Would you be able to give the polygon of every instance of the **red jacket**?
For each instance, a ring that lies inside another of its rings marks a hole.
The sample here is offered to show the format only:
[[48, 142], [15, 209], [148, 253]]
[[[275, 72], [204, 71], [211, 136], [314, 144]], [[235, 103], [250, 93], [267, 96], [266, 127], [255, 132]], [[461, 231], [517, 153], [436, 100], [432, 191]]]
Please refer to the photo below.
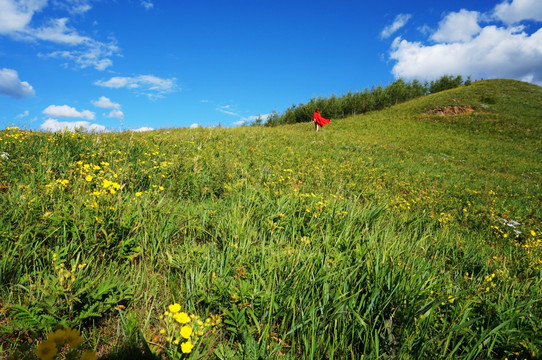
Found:
[[318, 125], [323, 126], [329, 123], [331, 121], [328, 119], [326, 119], [322, 117], [318, 111], [316, 111], [313, 115], [313, 121], [317, 123]]

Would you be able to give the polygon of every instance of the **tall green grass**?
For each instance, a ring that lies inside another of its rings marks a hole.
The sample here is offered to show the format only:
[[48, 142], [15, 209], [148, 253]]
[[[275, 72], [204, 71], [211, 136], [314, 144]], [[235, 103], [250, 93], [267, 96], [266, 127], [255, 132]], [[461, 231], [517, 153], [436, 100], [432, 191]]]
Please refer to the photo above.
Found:
[[[136, 338], [154, 351], [165, 345], [159, 317], [171, 302], [198, 314], [222, 314], [223, 324], [208, 342], [194, 348], [191, 358], [361, 359], [428, 359], [537, 358], [542, 350], [542, 272], [541, 109], [542, 90], [536, 86], [508, 80], [492, 80], [431, 95], [378, 112], [333, 122], [316, 134], [308, 124], [227, 129], [171, 129], [145, 133], [51, 134], [13, 129], [0, 132], [0, 151], [9, 154], [9, 159], [0, 159], [0, 300], [0, 328], [5, 352], [33, 334], [38, 337], [58, 323], [80, 328], [100, 354], [121, 354], [123, 341]], [[444, 117], [427, 111], [453, 106], [473, 107], [472, 113]]]

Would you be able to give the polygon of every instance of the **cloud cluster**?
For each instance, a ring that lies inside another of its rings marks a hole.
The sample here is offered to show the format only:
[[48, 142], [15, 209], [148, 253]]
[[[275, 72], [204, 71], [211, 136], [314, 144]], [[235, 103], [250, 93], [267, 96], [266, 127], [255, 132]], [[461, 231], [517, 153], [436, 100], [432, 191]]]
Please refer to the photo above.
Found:
[[448, 14], [439, 24], [439, 29], [430, 36], [431, 40], [438, 42], [464, 42], [470, 40], [482, 30], [478, 23], [480, 15], [477, 11], [469, 11], [462, 9], [458, 12], [453, 12]]
[[494, 7], [493, 16], [507, 24], [511, 24], [518, 23], [524, 20], [542, 21], [542, 2], [539, 0], [513, 0], [510, 4], [507, 0]]
[[[88, 36], [82, 35], [74, 28], [68, 25], [69, 17], [52, 18], [46, 19], [42, 26], [33, 26], [32, 21], [34, 14], [44, 9], [48, 4], [47, 0], [0, 0], [0, 35], [6, 35], [15, 40], [26, 41], [45, 41], [65, 48], [39, 55], [43, 57], [62, 58], [72, 61], [80, 68], [93, 67], [98, 70], [103, 70], [112, 65], [111, 57], [117, 54], [119, 49], [114, 38], [106, 42], [99, 41]], [[92, 9], [87, 0], [65, 0], [52, 2], [52, 5], [67, 11], [71, 14], [80, 14]]]
[[90, 120], [94, 120], [95, 114], [88, 110], [84, 110], [80, 112], [74, 108], [66, 105], [57, 106], [59, 105], [51, 105], [44, 109], [43, 113], [49, 116], [55, 117], [76, 118], [81, 118]]
[[[4, 95], [9, 96], [20, 99], [35, 95], [35, 92], [33, 88], [28, 82], [19, 80], [17, 71], [10, 69], [4, 68], [0, 70], [0, 95]], [[0, 14], [1, 12], [1, 6], [0, 8]]]
[[93, 123], [86, 121], [59, 121], [55, 119], [49, 119], [40, 125], [40, 129], [44, 131], [55, 132], [75, 131], [92, 132], [106, 132], [107, 130], [105, 126]]
[[139, 128], [131, 130], [134, 132], [143, 132], [150, 131], [154, 130], [154, 128], [148, 127], [141, 127]]
[[139, 76], [127, 77], [113, 77], [108, 80], [99, 80], [94, 83], [95, 85], [110, 88], [127, 88], [136, 92], [147, 96], [152, 99], [162, 97], [167, 93], [171, 93], [177, 90], [176, 78], [165, 79], [152, 75], [137, 75]]
[[121, 109], [121, 105], [117, 103], [112, 102], [110, 99], [104, 96], [102, 96], [97, 100], [91, 101], [94, 106], [107, 109], [111, 109], [111, 110], [108, 116], [109, 118], [113, 118], [124, 119], [124, 113], [119, 109]]
[[517, 79], [542, 85], [542, 27], [530, 34], [526, 32], [526, 27], [518, 23], [524, 20], [542, 21], [542, 2], [535, 0], [514, 0], [510, 4], [507, 0], [497, 6], [489, 13], [485, 14], [463, 9], [457, 12], [448, 13], [439, 23], [438, 29], [429, 36], [429, 44], [409, 41], [399, 37], [395, 38], [391, 46], [390, 58], [396, 61], [392, 71], [396, 78], [431, 80], [446, 74], [469, 76], [476, 78], [495, 78], [500, 77]]

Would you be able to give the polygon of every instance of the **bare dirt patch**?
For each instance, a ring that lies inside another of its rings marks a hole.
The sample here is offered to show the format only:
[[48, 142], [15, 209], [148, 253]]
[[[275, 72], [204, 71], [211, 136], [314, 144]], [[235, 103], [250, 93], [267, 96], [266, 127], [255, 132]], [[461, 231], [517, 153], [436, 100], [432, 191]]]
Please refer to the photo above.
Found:
[[423, 113], [426, 114], [434, 114], [442, 116], [449, 116], [461, 114], [469, 114], [475, 111], [474, 110], [471, 106], [447, 106], [445, 107], [438, 107], [425, 112]]

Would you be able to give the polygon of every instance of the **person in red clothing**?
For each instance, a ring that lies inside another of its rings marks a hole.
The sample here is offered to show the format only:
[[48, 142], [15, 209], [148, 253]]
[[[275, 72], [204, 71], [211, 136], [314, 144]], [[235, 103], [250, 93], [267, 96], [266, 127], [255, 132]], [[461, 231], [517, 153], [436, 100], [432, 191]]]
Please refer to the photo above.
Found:
[[331, 121], [328, 119], [326, 119], [321, 116], [318, 109], [317, 108], [313, 115], [313, 121], [315, 124], [315, 129], [316, 133], [319, 129], [319, 126], [323, 126], [329, 123]]

